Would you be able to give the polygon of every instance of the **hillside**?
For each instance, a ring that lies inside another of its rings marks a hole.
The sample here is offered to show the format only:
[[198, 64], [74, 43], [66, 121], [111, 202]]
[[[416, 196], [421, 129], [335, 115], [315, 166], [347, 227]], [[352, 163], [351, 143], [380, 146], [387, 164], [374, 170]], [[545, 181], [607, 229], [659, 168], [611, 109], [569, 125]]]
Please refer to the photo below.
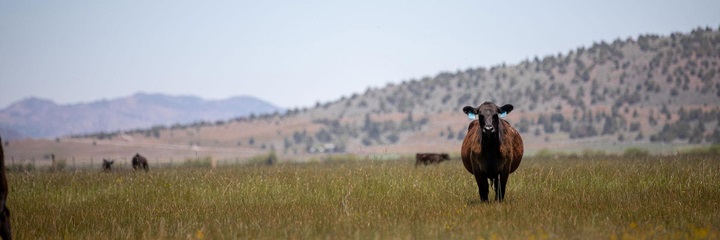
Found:
[[148, 128], [158, 125], [185, 124], [200, 121], [213, 121], [252, 114], [272, 113], [281, 109], [271, 104], [252, 97], [236, 97], [223, 100], [204, 100], [200, 98], [191, 96], [170, 96], [159, 94], [149, 94], [139, 93], [128, 97], [77, 104], [67, 105], [59, 105], [49, 100], [34, 98], [28, 98], [15, 103], [5, 109], [0, 110], [0, 128], [5, 139], [17, 139], [25, 137], [41, 138], [67, 135], [124, 130], [138, 128]]
[[[636, 39], [616, 40], [611, 43], [601, 42], [565, 53], [529, 59], [516, 64], [502, 64], [488, 68], [482, 67], [448, 72], [371, 89], [308, 109], [292, 109], [283, 114], [264, 115], [256, 117], [241, 117], [219, 122], [156, 128], [136, 131], [103, 133], [61, 141], [92, 143], [99, 147], [117, 143], [142, 145], [167, 144], [197, 149], [251, 149], [257, 152], [275, 150], [283, 159], [318, 158], [317, 152], [344, 152], [356, 154], [400, 154], [441, 151], [454, 153], [458, 151], [469, 122], [460, 109], [467, 105], [477, 106], [486, 100], [501, 104], [512, 103], [516, 109], [505, 118], [522, 133], [528, 154], [545, 148], [560, 151], [581, 151], [585, 149], [620, 151], [629, 146], [639, 146], [656, 152], [671, 153], [684, 145], [720, 143], [718, 124], [720, 116], [720, 31], [699, 28], [689, 33], [675, 33], [669, 36], [644, 35]], [[226, 156], [209, 150], [200, 153], [213, 156]]]

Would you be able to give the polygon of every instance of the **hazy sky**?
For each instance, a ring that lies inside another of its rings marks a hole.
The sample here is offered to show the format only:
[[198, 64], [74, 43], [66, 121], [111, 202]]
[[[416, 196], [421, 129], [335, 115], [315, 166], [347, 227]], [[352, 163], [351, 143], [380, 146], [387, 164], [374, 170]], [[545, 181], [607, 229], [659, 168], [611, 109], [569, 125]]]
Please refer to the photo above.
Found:
[[367, 1], [168, 1], [78, 0], [66, 1], [0, 0], [0, 109], [29, 96], [45, 98], [64, 104], [127, 96], [137, 92], [194, 95], [209, 99], [219, 99], [240, 95], [251, 95], [287, 108], [308, 106], [363, 92], [368, 87], [381, 87], [389, 83], [435, 75], [440, 72], [479, 67], [488, 67], [502, 63], [515, 64], [524, 59], [567, 52], [572, 49], [602, 41], [610, 42], [649, 33], [665, 35], [675, 32], [688, 32], [697, 27], [710, 27], [717, 30], [720, 25], [720, 1], [607, 1]]

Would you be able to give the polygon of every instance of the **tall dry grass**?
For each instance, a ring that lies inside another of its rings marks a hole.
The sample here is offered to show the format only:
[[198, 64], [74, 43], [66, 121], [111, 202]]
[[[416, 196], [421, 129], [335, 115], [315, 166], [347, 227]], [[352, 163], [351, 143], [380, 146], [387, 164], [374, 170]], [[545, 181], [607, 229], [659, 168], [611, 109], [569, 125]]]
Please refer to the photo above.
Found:
[[648, 157], [638, 158], [599, 158], [525, 159], [518, 171], [510, 176], [505, 203], [480, 203], [474, 178], [464, 170], [459, 160], [417, 169], [411, 161], [351, 161], [264, 166], [226, 167], [213, 170], [200, 168], [153, 169], [148, 173], [123, 171], [110, 173], [94, 172], [12, 173], [9, 177], [11, 191], [9, 199], [15, 236], [20, 239], [149, 239], [318, 238], [346, 239], [351, 238], [436, 238], [535, 239], [558, 238], [564, 239], [651, 238], [719, 238], [720, 222], [720, 161], [716, 156], [693, 157]]

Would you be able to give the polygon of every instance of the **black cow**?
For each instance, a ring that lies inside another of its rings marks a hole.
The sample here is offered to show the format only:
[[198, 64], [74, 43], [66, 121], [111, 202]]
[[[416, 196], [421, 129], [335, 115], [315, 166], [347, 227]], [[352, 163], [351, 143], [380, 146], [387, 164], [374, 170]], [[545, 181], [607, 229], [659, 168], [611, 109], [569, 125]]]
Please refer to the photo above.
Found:
[[416, 156], [416, 163], [415, 165], [417, 166], [421, 164], [426, 165], [439, 163], [445, 161], [450, 160], [449, 155], [446, 153], [417, 153]]
[[103, 159], [103, 161], [102, 165], [103, 171], [111, 171], [112, 169], [112, 164], [114, 164], [114, 160]]
[[5, 167], [5, 160], [1, 137], [0, 140], [0, 207], [2, 210], [0, 213], [0, 236], [3, 239], [8, 240], [12, 239], [11, 229], [10, 222], [10, 212], [6, 204], [9, 191]]

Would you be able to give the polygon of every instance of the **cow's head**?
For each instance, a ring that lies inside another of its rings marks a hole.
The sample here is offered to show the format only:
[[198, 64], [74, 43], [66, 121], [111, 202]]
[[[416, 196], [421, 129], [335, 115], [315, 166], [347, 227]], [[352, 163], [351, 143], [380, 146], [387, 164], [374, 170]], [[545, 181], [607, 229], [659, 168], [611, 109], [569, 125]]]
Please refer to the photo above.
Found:
[[499, 118], [507, 114], [513, 110], [513, 107], [510, 103], [500, 107], [491, 102], [486, 102], [476, 108], [470, 106], [466, 106], [463, 108], [463, 112], [472, 118], [476, 118], [479, 122], [480, 130], [479, 130], [483, 135], [492, 134], [496, 134], [500, 131], [499, 126], [500, 120]]

